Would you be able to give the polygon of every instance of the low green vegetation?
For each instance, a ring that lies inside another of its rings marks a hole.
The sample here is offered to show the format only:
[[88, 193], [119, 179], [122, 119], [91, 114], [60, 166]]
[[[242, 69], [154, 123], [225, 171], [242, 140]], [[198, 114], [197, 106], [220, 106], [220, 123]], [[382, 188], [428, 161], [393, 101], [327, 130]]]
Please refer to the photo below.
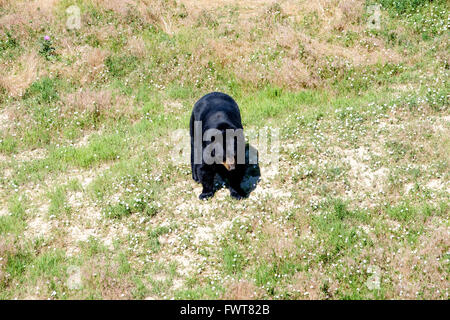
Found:
[[[53, 1], [6, 1], [0, 7], [0, 252], [0, 299], [9, 299], [347, 299], [449, 299], [449, 124], [448, 3], [442, 0], [372, 1], [349, 0], [314, 3], [306, 1], [262, 1], [260, 5], [228, 3], [215, 8], [203, 1]], [[234, 201], [224, 187], [207, 203], [197, 200], [201, 187], [192, 180], [189, 161], [174, 161], [190, 143], [176, 138], [176, 131], [186, 136], [193, 103], [209, 91], [227, 92], [238, 102], [249, 143], [260, 151], [261, 180], [248, 199]], [[266, 163], [255, 134], [264, 127], [279, 130], [279, 163]], [[80, 29], [68, 29], [66, 8], [76, 4], [82, 13]], [[370, 27], [370, 19], [376, 19], [379, 10], [379, 28]]]

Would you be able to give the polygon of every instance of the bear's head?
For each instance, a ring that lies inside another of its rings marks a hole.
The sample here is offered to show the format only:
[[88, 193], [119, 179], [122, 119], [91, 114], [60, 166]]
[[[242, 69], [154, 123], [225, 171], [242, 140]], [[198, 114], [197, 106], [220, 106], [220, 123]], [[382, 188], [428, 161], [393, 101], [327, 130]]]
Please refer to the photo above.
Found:
[[245, 163], [245, 140], [242, 128], [237, 128], [231, 124], [226, 122], [222, 122], [209, 132], [208, 133], [208, 137], [205, 142], [205, 146], [206, 153], [211, 152], [209, 153], [214, 159], [216, 164], [222, 164], [229, 172], [235, 169], [237, 165]]

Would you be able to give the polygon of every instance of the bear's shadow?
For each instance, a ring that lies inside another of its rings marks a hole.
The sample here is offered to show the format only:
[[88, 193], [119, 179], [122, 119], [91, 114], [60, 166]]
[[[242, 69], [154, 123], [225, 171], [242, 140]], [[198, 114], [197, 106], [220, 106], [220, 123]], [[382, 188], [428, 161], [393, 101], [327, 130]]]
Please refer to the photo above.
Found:
[[[256, 188], [260, 180], [261, 175], [258, 158], [258, 154], [257, 149], [247, 143], [245, 150], [245, 159], [246, 167], [244, 176], [242, 181], [240, 185], [242, 189], [245, 193], [247, 198]], [[219, 190], [225, 187], [229, 188], [228, 181], [223, 180], [220, 175], [216, 174], [214, 180], [214, 193]], [[249, 161], [252, 160], [252, 163]]]

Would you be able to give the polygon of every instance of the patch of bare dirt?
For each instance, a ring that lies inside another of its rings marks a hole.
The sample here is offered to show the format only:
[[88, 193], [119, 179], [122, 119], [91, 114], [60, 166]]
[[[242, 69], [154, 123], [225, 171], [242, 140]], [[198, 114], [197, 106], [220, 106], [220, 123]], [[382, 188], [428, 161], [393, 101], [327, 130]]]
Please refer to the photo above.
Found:
[[222, 222], [202, 227], [198, 227], [195, 231], [195, 237], [193, 241], [194, 244], [199, 245], [203, 243], [212, 244], [214, 243], [216, 239], [219, 235], [223, 235], [226, 231], [231, 226], [232, 222], [227, 220]]
[[450, 182], [448, 181], [443, 181], [440, 179], [431, 179], [426, 185], [426, 187], [432, 190], [437, 191], [445, 191], [450, 194]]
[[46, 158], [47, 154], [46, 150], [41, 148], [36, 149], [32, 150], [27, 150], [20, 153], [12, 156], [15, 160], [22, 162], [24, 162], [42, 159]]
[[1, 204], [0, 207], [0, 216], [6, 216], [10, 213], [9, 212], [5, 205], [3, 204]]
[[189, 250], [186, 250], [183, 254], [174, 256], [170, 259], [176, 262], [178, 267], [177, 269], [178, 273], [182, 276], [187, 277], [197, 270], [201, 264], [202, 260], [206, 260], [206, 257], [200, 256], [197, 254]]
[[9, 115], [7, 114], [6, 110], [1, 110], [0, 113], [0, 131], [6, 130], [10, 125]]
[[370, 150], [364, 147], [360, 147], [352, 150], [342, 150], [342, 152], [345, 156], [343, 159], [350, 167], [349, 175], [352, 183], [351, 191], [356, 193], [363, 192], [383, 192], [384, 186], [390, 170], [386, 168], [382, 168], [375, 170], [371, 169], [367, 162], [370, 158]]
[[49, 207], [49, 203], [42, 203], [38, 208], [36, 215], [34, 217], [27, 221], [27, 228], [25, 232], [26, 239], [27, 238], [33, 239], [38, 238], [45, 238], [50, 236], [52, 230], [55, 224], [55, 220], [48, 219], [47, 215]]

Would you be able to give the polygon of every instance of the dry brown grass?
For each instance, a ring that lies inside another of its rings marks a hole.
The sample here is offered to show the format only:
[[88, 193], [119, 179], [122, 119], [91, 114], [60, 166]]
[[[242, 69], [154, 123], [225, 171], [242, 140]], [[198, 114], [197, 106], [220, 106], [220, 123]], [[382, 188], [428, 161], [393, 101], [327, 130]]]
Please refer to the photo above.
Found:
[[296, 291], [302, 298], [314, 300], [326, 298], [323, 292], [321, 292], [320, 287], [323, 281], [325, 280], [322, 273], [317, 270], [310, 272], [298, 272], [294, 275], [292, 280], [289, 286]]
[[140, 58], [144, 58], [146, 53], [146, 49], [144, 41], [141, 37], [134, 36], [128, 39], [128, 41], [127, 48], [132, 55], [137, 57]]
[[21, 56], [16, 64], [12, 68], [8, 70], [6, 66], [0, 66], [0, 87], [4, 88], [8, 93], [11, 96], [15, 97], [22, 96], [25, 91], [29, 86], [38, 76], [38, 70], [39, 58], [36, 53], [30, 52], [32, 53], [27, 53]]
[[105, 66], [104, 63], [107, 54], [105, 51], [98, 48], [89, 48], [84, 52], [82, 61], [81, 61], [83, 69], [88, 72], [82, 79], [82, 83], [88, 82], [88, 83], [92, 81], [103, 71]]
[[[265, 3], [251, 8], [255, 15], [241, 18], [240, 14], [238, 21], [231, 24], [226, 21], [219, 20], [217, 28], [219, 32], [232, 34], [239, 30], [239, 38], [229, 37], [212, 37], [208, 39], [208, 47], [212, 49], [208, 55], [213, 55], [216, 60], [225, 68], [233, 70], [238, 79], [254, 84], [265, 82], [296, 89], [305, 87], [314, 88], [321, 82], [318, 70], [329, 67], [329, 57], [334, 60], [335, 67], [345, 69], [347, 65], [362, 66], [388, 62], [397, 63], [402, 59], [395, 51], [384, 48], [381, 41], [370, 38], [364, 40], [375, 45], [370, 47], [359, 43], [349, 47], [336, 43], [330, 43], [327, 37], [322, 37], [320, 34], [329, 35], [332, 30], [340, 29], [339, 24], [356, 28], [361, 27], [358, 20], [362, 13], [362, 1], [350, 0], [337, 3], [331, 1], [312, 4], [305, 2], [298, 4], [288, 1], [269, 4]], [[293, 23], [291, 18], [299, 19], [312, 12], [321, 12], [319, 16], [324, 29], [319, 31], [319, 36], [311, 36], [305, 29], [300, 29]], [[280, 47], [284, 50], [273, 60], [251, 61], [255, 54], [261, 54], [261, 50]], [[255, 36], [252, 30], [256, 22], [262, 22], [258, 27], [264, 31], [264, 37]], [[205, 10], [203, 6], [198, 16]]]
[[69, 41], [63, 42], [63, 47], [61, 50], [64, 55], [71, 55], [77, 57], [76, 62], [69, 66], [64, 66], [59, 63], [52, 65], [52, 70], [57, 73], [59, 73], [63, 76], [80, 82], [80, 84], [85, 85], [98, 81], [101, 81], [106, 74], [105, 71], [105, 60], [108, 54], [108, 51], [86, 45], [79, 47], [73, 47]]
[[255, 284], [247, 280], [240, 279], [242, 280], [236, 280], [228, 284], [226, 288], [226, 291], [223, 298], [229, 300], [246, 300], [255, 299], [256, 295], [259, 290], [255, 285]]
[[14, 245], [14, 243], [10, 237], [2, 237], [4, 238], [0, 238], [0, 286], [7, 285], [8, 279], [7, 272], [6, 274], [5, 268], [8, 261], [8, 257], [13, 255], [17, 253], [19, 249], [17, 245]]
[[85, 89], [68, 94], [62, 98], [63, 102], [62, 112], [62, 116], [67, 113], [71, 113], [76, 112], [83, 113], [85, 112], [93, 114], [97, 117], [104, 116], [113, 118], [126, 114], [130, 119], [134, 117], [133, 107], [130, 99], [118, 94], [114, 94], [111, 90], [100, 90], [98, 91], [90, 89]]
[[138, 1], [134, 0], [95, 0], [94, 2], [98, 7], [113, 11], [117, 14], [124, 16], [128, 14], [129, 10], [131, 10], [136, 7]]
[[267, 239], [266, 245], [260, 248], [259, 255], [269, 258], [274, 256], [280, 258], [288, 256], [295, 251], [296, 247], [294, 241], [296, 237], [292, 230], [286, 229], [284, 226], [283, 228], [279, 227], [274, 224], [265, 224], [262, 230], [262, 232]]
[[355, 28], [354, 24], [359, 21], [363, 12], [364, 0], [326, 0], [310, 1], [305, 0], [298, 2], [292, 2], [288, 1], [288, 4], [281, 6], [284, 8], [289, 8], [291, 12], [299, 22], [305, 15], [314, 14], [318, 17], [320, 25], [319, 33], [323, 35], [327, 33], [331, 30], [336, 30], [340, 31], [349, 29], [353, 30]]
[[95, 4], [102, 9], [111, 10], [124, 20], [128, 18], [132, 15], [136, 16], [148, 23], [158, 27], [168, 34], [173, 34], [174, 30], [174, 15], [182, 9], [175, 2], [171, 2], [160, 0], [143, 0], [139, 1], [133, 0], [95, 0]]
[[[368, 65], [380, 62], [397, 62], [402, 59], [392, 50], [386, 50], [380, 42], [376, 43], [376, 49], [358, 44], [348, 47], [330, 43], [322, 35], [328, 35], [332, 29], [341, 31], [345, 28], [361, 28], [359, 20], [362, 14], [363, 0], [327, 0], [311, 2], [307, 1], [249, 1], [244, 4], [237, 1], [186, 1], [176, 4], [163, 1], [136, 1], [132, 0], [120, 1], [95, 0], [94, 4], [103, 10], [110, 10], [124, 19], [129, 19], [131, 14], [159, 28], [170, 35], [175, 33], [184, 26], [200, 26], [210, 27], [212, 21], [220, 31], [229, 25], [226, 17], [221, 15], [227, 6], [239, 6], [239, 19], [231, 25], [242, 34], [238, 40], [214, 36], [206, 40], [210, 49], [206, 51], [202, 48], [196, 48], [197, 56], [194, 61], [181, 61], [183, 66], [204, 64], [200, 60], [208, 61], [212, 58], [234, 72], [239, 80], [254, 84], [265, 82], [296, 89], [316, 87], [320, 81], [317, 70], [328, 63], [325, 59], [330, 56], [355, 65]], [[57, 72], [68, 73], [83, 84], [101, 80], [104, 69], [104, 60], [107, 54], [104, 50], [89, 47], [71, 48], [67, 40], [62, 40], [63, 53], [78, 50], [81, 56], [73, 66], [68, 68], [55, 67]], [[112, 25], [102, 26], [96, 30], [84, 30], [88, 33], [92, 32], [102, 44], [110, 37], [119, 32], [129, 35], [128, 50], [137, 57], [145, 57], [146, 49], [141, 39], [133, 36], [124, 24], [118, 29]], [[307, 14], [316, 13], [320, 24], [319, 37], [312, 37], [306, 32], [293, 26], [292, 21], [301, 21]], [[249, 62], [252, 55], [259, 49], [280, 46], [284, 48], [284, 53], [274, 61], [259, 63]], [[40, 13], [44, 18], [52, 16], [52, 7], [56, 2], [51, 0], [30, 1], [28, 11], [33, 12], [39, 7], [46, 7]], [[254, 39], [250, 31], [256, 24], [265, 21], [261, 27], [266, 35], [262, 38]], [[164, 83], [180, 76], [175, 67]], [[177, 15], [182, 9], [188, 18], [181, 19]], [[19, 10], [25, 3], [9, 4]]]
[[306, 56], [312, 59], [322, 59], [329, 56], [332, 57], [337, 57], [349, 61], [355, 65], [368, 65], [380, 62], [382, 63], [387, 62], [399, 62], [400, 58], [398, 54], [390, 50], [382, 50], [372, 51], [359, 45], [356, 45], [352, 47], [344, 47], [339, 45], [322, 42], [305, 34], [299, 34], [298, 37], [305, 51]]
[[340, 1], [335, 12], [335, 16], [331, 20], [331, 27], [335, 30], [341, 31], [348, 29], [354, 29], [354, 24], [358, 22], [361, 18], [363, 13], [363, 1], [353, 0], [344, 0]]
[[[430, 220], [425, 223], [425, 231], [417, 241], [417, 246], [413, 247], [406, 245], [397, 245], [392, 243], [392, 239], [385, 233], [379, 233], [374, 241], [377, 243], [377, 247], [369, 248], [362, 251], [360, 256], [362, 260], [369, 256], [369, 264], [381, 267], [380, 280], [391, 286], [393, 290], [389, 290], [386, 297], [388, 299], [417, 299], [422, 297], [425, 299], [440, 299], [442, 292], [449, 289], [449, 284], [443, 272], [442, 268], [444, 268], [443, 260], [450, 247], [450, 240], [448, 228], [442, 225], [443, 221], [436, 221]], [[407, 230], [404, 226], [391, 220], [389, 224], [403, 233]], [[349, 265], [354, 264], [354, 262], [349, 262]]]
[[10, 29], [14, 27], [15, 32], [23, 36], [28, 33], [27, 28], [37, 30], [41, 25], [53, 23], [55, 18], [54, 13], [54, 9], [59, 0], [32, 0], [28, 1], [24, 0], [20, 1], [10, 0], [3, 1], [3, 6], [7, 8], [10, 13], [1, 17], [0, 18], [0, 28]]
[[340, 1], [338, 7], [344, 16], [347, 23], [352, 23], [357, 22], [360, 17], [361, 17], [364, 3], [364, 1], [358, 0], [343, 0], [345, 1]]
[[98, 258], [93, 257], [85, 263], [81, 270], [83, 286], [95, 288], [96, 293], [100, 294], [101, 298], [107, 300], [128, 299], [132, 299], [132, 291], [134, 287], [130, 281], [122, 276], [118, 279], [113, 275], [117, 275], [119, 267], [117, 263], [106, 260], [104, 257]]
[[75, 92], [67, 95], [64, 99], [64, 112], [73, 112], [75, 111], [82, 112], [86, 111], [91, 112], [96, 112], [103, 113], [108, 111], [111, 106], [112, 102], [112, 92], [108, 90], [96, 91], [89, 89], [84, 90]]
[[[431, 227], [434, 229], [432, 238], [428, 235], [422, 235], [418, 241], [420, 245], [415, 251], [408, 248], [402, 248], [395, 252], [391, 252], [391, 267], [397, 272], [394, 272], [393, 283], [397, 296], [409, 299], [414, 299], [418, 298], [418, 293], [422, 292], [427, 299], [440, 298], [441, 292], [437, 292], [437, 289], [444, 290], [450, 287], [448, 282], [442, 271], [442, 260], [450, 247], [450, 238], [448, 228], [441, 226], [437, 228]], [[416, 271], [421, 269], [421, 273]]]

